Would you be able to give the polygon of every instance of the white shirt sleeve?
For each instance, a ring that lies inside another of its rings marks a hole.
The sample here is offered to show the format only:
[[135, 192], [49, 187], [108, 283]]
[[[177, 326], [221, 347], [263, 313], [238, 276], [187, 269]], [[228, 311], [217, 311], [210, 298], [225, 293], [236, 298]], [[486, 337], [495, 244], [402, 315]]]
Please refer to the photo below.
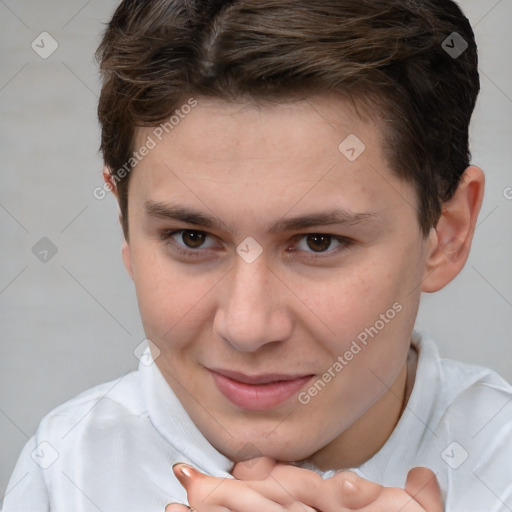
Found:
[[[50, 506], [49, 497], [43, 473], [44, 471], [43, 467], [35, 462], [32, 457], [32, 453], [36, 459], [38, 452], [39, 457], [45, 459], [44, 446], [42, 451], [36, 452], [37, 443], [36, 436], [33, 436], [25, 445], [18, 459], [16, 466], [8, 484], [1, 511], [4, 512], [50, 512]], [[52, 455], [47, 453], [46, 457]]]

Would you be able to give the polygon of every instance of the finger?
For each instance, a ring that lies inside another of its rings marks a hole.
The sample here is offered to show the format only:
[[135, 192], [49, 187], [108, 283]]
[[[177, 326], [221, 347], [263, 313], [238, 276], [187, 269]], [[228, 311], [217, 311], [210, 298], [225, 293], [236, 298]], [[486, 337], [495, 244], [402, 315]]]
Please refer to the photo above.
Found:
[[312, 471], [286, 464], [280, 463], [276, 463], [273, 469], [265, 480], [259, 481], [252, 481], [248, 484], [262, 494], [280, 503], [290, 504], [295, 500], [308, 505], [319, 493], [320, 486], [322, 485], [323, 479], [320, 475]]
[[165, 512], [190, 512], [191, 508], [185, 505], [174, 503], [169, 503], [165, 508]]
[[196, 470], [187, 464], [183, 463], [175, 463], [172, 468], [174, 474], [184, 488], [188, 493], [188, 488], [191, 482], [191, 480], [195, 475]]
[[407, 477], [405, 491], [412, 497], [424, 508], [426, 512], [443, 512], [443, 506], [441, 492], [435, 475], [430, 469], [422, 467], [417, 467], [410, 470]]
[[277, 462], [273, 459], [269, 457], [259, 457], [249, 460], [236, 463], [232, 471], [232, 475], [239, 480], [262, 480], [266, 479], [276, 466]]
[[341, 507], [351, 510], [357, 510], [369, 505], [379, 498], [384, 488], [380, 485], [360, 477], [356, 473], [349, 471], [343, 471], [324, 481], [321, 493], [322, 497], [319, 503], [321, 509], [326, 511], [339, 509]]
[[[170, 503], [165, 507], [165, 512], [203, 512], [197, 510], [192, 507], [180, 504], [174, 503]], [[227, 508], [221, 507], [208, 507], [206, 512], [233, 512]]]
[[[219, 478], [206, 475], [186, 464], [180, 463], [173, 466], [174, 473], [187, 492], [188, 500], [191, 507], [200, 511], [211, 510], [242, 510], [246, 512], [284, 512], [284, 507], [252, 488], [248, 483], [230, 478]], [[285, 500], [289, 500], [286, 495]]]
[[367, 480], [350, 471], [340, 472], [333, 477], [325, 480], [317, 473], [301, 468], [286, 465], [278, 463], [267, 480], [247, 482], [251, 487], [276, 502], [289, 505], [293, 500], [325, 512], [338, 512], [342, 508], [349, 510], [362, 508], [374, 502], [381, 494], [384, 488], [380, 485]]

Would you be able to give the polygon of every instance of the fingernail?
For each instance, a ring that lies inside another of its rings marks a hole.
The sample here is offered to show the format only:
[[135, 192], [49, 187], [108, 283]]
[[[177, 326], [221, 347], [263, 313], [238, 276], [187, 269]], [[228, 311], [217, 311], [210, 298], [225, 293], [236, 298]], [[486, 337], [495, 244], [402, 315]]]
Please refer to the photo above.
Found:
[[183, 481], [187, 481], [193, 477], [193, 471], [194, 471], [192, 467], [184, 463], [178, 463], [174, 464], [172, 469], [176, 477], [183, 483]]
[[355, 489], [355, 487], [354, 483], [346, 479], [343, 482], [343, 486], [345, 491], [348, 492], [353, 492]]

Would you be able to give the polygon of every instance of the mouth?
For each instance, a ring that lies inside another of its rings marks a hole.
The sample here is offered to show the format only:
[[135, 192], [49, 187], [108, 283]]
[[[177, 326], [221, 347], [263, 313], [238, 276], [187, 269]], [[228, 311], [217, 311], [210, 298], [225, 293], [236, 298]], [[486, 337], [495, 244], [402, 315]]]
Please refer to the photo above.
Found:
[[220, 369], [209, 369], [215, 384], [220, 392], [233, 404], [241, 409], [253, 411], [262, 411], [272, 409], [282, 404], [299, 391], [314, 375], [305, 375], [265, 374], [250, 376], [242, 373]]

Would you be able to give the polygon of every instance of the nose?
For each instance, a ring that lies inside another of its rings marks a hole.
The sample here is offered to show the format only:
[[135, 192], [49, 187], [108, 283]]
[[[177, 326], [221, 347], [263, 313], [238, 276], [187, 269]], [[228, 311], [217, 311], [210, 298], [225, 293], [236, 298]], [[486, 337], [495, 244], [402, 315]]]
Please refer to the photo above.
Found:
[[293, 329], [293, 323], [283, 301], [286, 297], [286, 290], [284, 286], [267, 265], [264, 258], [260, 258], [252, 263], [247, 263], [241, 258], [235, 263], [235, 267], [227, 277], [227, 284], [223, 301], [218, 305], [214, 321], [214, 331], [234, 348], [239, 351], [254, 352], [269, 344], [281, 342], [290, 337]]

